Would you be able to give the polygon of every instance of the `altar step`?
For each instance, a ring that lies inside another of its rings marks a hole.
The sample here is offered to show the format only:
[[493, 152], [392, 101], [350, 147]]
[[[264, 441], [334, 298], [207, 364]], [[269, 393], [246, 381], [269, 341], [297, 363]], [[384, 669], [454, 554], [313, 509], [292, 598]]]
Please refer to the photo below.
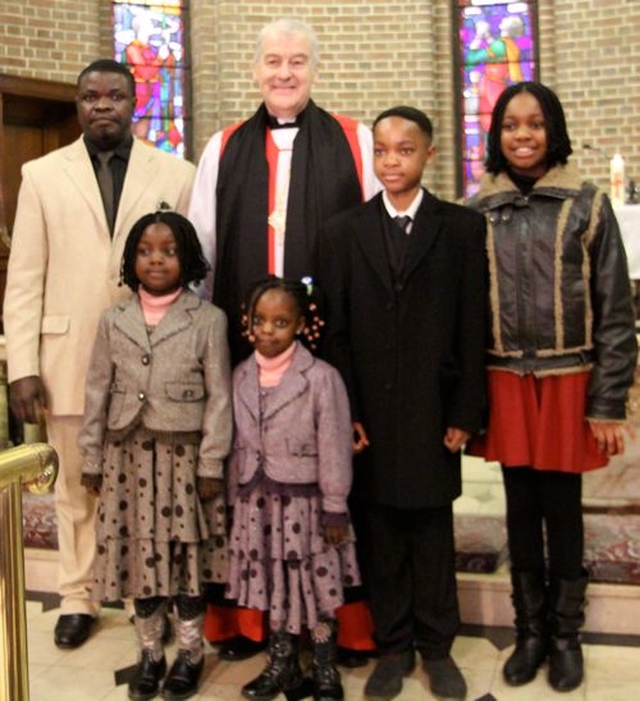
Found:
[[[488, 574], [459, 572], [457, 576], [462, 623], [475, 625], [512, 627], [513, 615], [510, 598], [510, 583], [507, 563], [503, 562], [494, 573]], [[621, 635], [638, 635], [640, 631], [638, 624], [640, 620], [640, 586], [632, 585], [601, 583], [590, 583], [588, 587], [585, 631]], [[25, 574], [27, 591], [56, 593], [57, 569], [57, 550], [25, 548]]]

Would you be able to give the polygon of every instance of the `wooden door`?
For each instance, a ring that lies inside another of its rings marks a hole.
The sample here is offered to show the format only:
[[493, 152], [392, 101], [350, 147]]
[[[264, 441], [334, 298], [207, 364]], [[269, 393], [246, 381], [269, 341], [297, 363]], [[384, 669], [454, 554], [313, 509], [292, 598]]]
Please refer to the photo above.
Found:
[[9, 243], [15, 217], [17, 200], [21, 179], [21, 168], [24, 163], [69, 143], [76, 139], [80, 132], [75, 109], [75, 85], [43, 81], [0, 74], [0, 310], [3, 301], [6, 278], [6, 267]]

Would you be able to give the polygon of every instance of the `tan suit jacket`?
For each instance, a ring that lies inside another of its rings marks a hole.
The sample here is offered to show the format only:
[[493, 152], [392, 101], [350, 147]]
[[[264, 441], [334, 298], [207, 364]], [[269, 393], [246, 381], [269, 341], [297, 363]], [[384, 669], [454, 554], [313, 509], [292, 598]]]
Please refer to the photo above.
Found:
[[125, 242], [132, 225], [143, 215], [156, 210], [163, 201], [182, 214], [187, 214], [195, 166], [134, 140], [112, 239], [110, 235], [97, 180], [82, 137], [75, 142], [24, 165], [10, 255], [4, 306], [4, 326], [6, 338], [9, 382], [35, 374], [41, 376], [47, 391], [49, 410], [53, 415], [82, 415], [84, 403], [84, 383], [99, 318], [103, 310], [131, 293], [127, 287], [118, 287], [121, 260]]

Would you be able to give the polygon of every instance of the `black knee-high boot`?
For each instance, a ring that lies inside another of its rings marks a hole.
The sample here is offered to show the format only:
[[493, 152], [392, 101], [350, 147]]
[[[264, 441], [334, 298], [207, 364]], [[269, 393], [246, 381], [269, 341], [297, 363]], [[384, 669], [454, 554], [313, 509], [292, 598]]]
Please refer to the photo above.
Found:
[[583, 576], [575, 580], [557, 579], [552, 578], [550, 582], [550, 633], [549, 670], [548, 679], [551, 686], [558, 691], [569, 691], [578, 687], [582, 682], [584, 674], [583, 656], [579, 638], [579, 630], [584, 623], [585, 594], [588, 582], [588, 577], [585, 570]]
[[270, 701], [281, 693], [286, 692], [289, 699], [296, 698], [296, 692], [302, 689], [304, 685], [304, 679], [299, 663], [299, 643], [298, 636], [280, 631], [270, 633], [268, 645], [268, 654], [269, 660], [267, 665], [260, 675], [242, 688], [242, 693], [245, 698], [255, 701]]
[[313, 685], [313, 695], [314, 701], [341, 701], [344, 697], [340, 673], [336, 667], [337, 655], [337, 631], [338, 625], [336, 619], [326, 619], [320, 621], [312, 633], [313, 656], [311, 666]]
[[548, 626], [547, 622], [548, 610], [546, 598], [546, 585], [544, 572], [520, 572], [511, 570], [512, 598], [515, 611], [516, 639], [515, 650], [506, 662], [503, 669], [504, 678], [512, 687], [525, 684], [534, 678], [539, 667], [547, 657], [548, 649]]

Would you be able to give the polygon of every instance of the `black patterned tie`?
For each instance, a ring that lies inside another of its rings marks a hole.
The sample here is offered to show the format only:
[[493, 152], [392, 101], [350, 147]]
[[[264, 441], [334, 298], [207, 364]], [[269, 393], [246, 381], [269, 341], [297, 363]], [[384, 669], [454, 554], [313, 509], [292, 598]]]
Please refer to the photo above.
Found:
[[410, 216], [406, 215], [402, 216], [397, 216], [393, 218], [394, 226], [398, 228], [403, 234], [408, 234], [408, 228], [412, 220]]

